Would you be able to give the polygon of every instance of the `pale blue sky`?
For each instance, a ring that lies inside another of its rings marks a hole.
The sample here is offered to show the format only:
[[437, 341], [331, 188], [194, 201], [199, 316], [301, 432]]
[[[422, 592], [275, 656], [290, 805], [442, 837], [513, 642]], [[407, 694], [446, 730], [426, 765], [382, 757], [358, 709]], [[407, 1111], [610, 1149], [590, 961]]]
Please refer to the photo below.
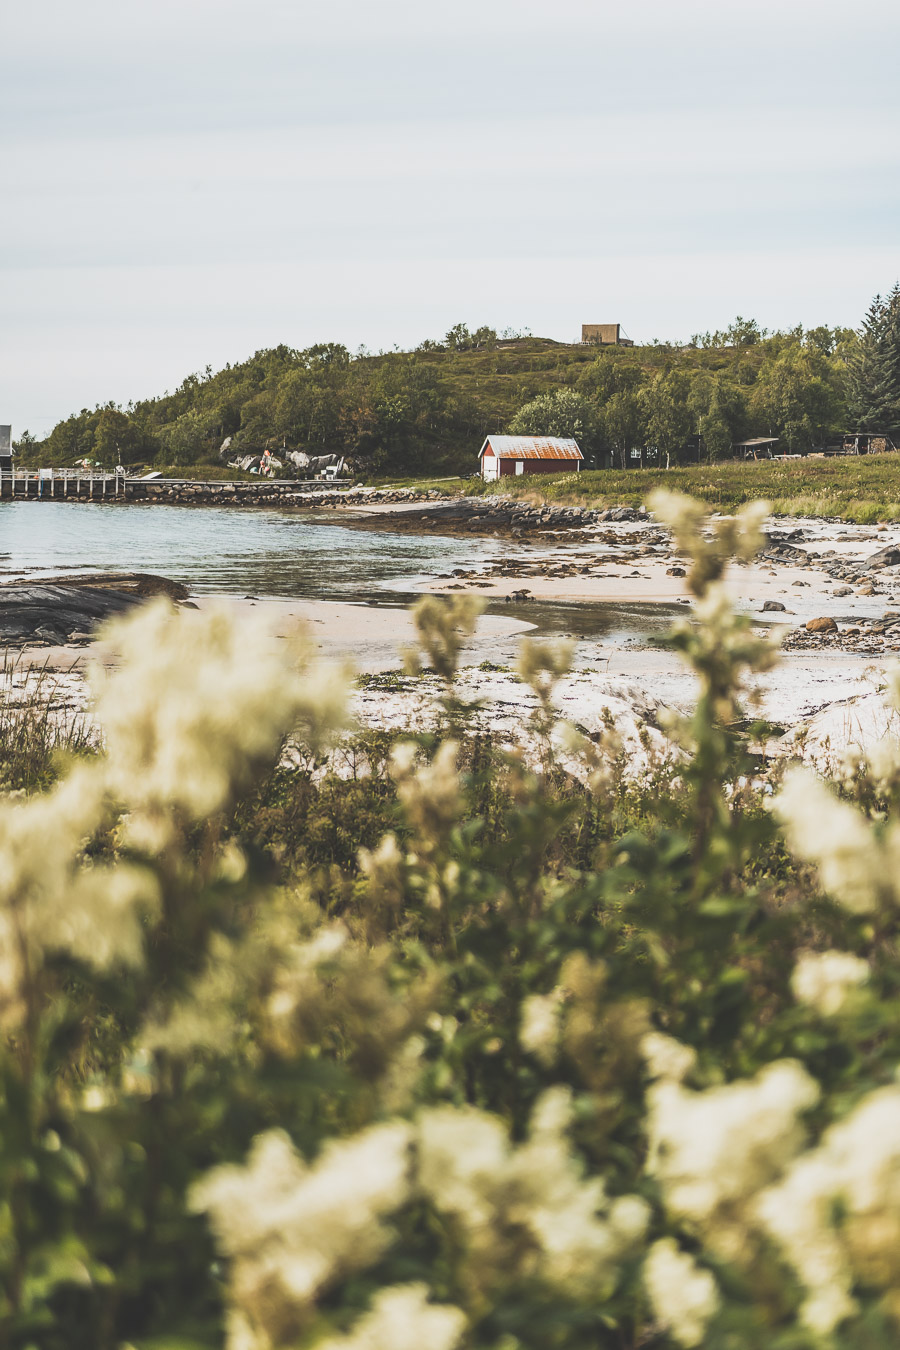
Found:
[[370, 347], [411, 346], [460, 320], [572, 340], [584, 321], [618, 321], [637, 340], [683, 338], [742, 314], [769, 326], [857, 324], [870, 299], [900, 275], [900, 87], [895, 77], [900, 7], [885, 0], [758, 0], [751, 6], [708, 1], [460, 0], [448, 7], [407, 0], [153, 0], [34, 0], [0, 16], [0, 313], [0, 419], [42, 435], [66, 413], [111, 398], [124, 402], [174, 387], [190, 371], [242, 359], [259, 347], [329, 340]]

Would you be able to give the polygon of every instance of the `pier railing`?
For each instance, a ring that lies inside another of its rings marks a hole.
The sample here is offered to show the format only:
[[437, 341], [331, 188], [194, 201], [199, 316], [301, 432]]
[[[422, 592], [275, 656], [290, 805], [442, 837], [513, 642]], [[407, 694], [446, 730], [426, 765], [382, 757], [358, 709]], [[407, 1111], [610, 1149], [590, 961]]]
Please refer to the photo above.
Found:
[[204, 480], [168, 477], [142, 478], [121, 473], [84, 469], [15, 469], [0, 471], [0, 498], [63, 499], [67, 497], [108, 500], [155, 496], [157, 489], [199, 489], [214, 493], [243, 495], [273, 489], [288, 489], [303, 494], [347, 488], [353, 483], [350, 478], [318, 479], [277, 479], [260, 476], [252, 480]]

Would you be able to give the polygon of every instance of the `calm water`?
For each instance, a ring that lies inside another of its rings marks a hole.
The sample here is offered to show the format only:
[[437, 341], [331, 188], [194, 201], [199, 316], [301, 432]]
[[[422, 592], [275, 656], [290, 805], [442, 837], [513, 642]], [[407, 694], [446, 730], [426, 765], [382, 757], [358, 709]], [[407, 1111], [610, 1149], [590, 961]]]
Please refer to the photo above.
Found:
[[[382, 530], [350, 529], [309, 513], [298, 514], [269, 511], [239, 511], [226, 507], [143, 506], [0, 501], [0, 582], [47, 577], [73, 572], [151, 572], [179, 581], [199, 593], [332, 599], [386, 605], [407, 603], [423, 578], [460, 567], [468, 569], [503, 550], [503, 544], [488, 538], [395, 534]], [[541, 631], [593, 637], [604, 633], [645, 635], [663, 631], [680, 607], [659, 605], [526, 603], [512, 606], [493, 602], [489, 610], [533, 622]]]
[[178, 580], [197, 592], [240, 595], [397, 601], [397, 593], [408, 593], [422, 575], [474, 565], [497, 550], [496, 541], [412, 535], [344, 528], [307, 514], [241, 511], [226, 507], [191, 508], [176, 505], [104, 506], [99, 504], [0, 502], [0, 580], [35, 579], [72, 572], [150, 572]]

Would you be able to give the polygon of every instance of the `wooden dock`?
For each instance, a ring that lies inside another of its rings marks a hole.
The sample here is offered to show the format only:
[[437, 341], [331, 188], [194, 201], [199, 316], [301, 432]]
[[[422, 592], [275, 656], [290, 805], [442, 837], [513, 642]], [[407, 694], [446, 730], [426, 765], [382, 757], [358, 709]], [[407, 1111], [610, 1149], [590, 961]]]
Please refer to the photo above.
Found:
[[163, 477], [148, 478], [130, 477], [124, 474], [81, 469], [41, 470], [14, 469], [10, 472], [0, 471], [0, 501], [6, 499], [108, 501], [171, 499], [174, 494], [184, 493], [207, 500], [222, 499], [308, 496], [350, 488], [352, 479], [274, 479], [261, 477], [250, 480], [205, 480]]

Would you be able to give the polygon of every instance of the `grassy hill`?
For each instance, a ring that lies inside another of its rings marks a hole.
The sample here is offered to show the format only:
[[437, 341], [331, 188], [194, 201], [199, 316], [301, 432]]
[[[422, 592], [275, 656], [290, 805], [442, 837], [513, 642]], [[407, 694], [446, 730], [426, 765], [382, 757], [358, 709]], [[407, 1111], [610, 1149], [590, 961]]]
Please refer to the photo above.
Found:
[[700, 432], [714, 456], [729, 448], [734, 437], [772, 430], [805, 449], [844, 421], [844, 374], [854, 334], [830, 329], [769, 335], [743, 322], [726, 333], [705, 336], [684, 347], [661, 344], [605, 349], [531, 337], [499, 339], [487, 329], [444, 343], [427, 342], [415, 351], [352, 355], [339, 344], [321, 344], [300, 351], [284, 346], [264, 350], [237, 364], [188, 376], [177, 389], [123, 408], [111, 404], [75, 414], [56, 425], [46, 441], [19, 446], [24, 461], [63, 465], [84, 457], [109, 465], [120, 461], [196, 468], [215, 463], [223, 440], [230, 436], [233, 450], [301, 449], [313, 454], [338, 453], [349, 458], [360, 477], [475, 472], [477, 451], [485, 434], [510, 429], [577, 436], [591, 464], [626, 460], [630, 445], [653, 444], [677, 461], [681, 445]]

